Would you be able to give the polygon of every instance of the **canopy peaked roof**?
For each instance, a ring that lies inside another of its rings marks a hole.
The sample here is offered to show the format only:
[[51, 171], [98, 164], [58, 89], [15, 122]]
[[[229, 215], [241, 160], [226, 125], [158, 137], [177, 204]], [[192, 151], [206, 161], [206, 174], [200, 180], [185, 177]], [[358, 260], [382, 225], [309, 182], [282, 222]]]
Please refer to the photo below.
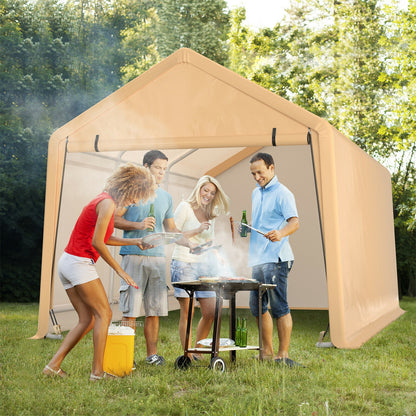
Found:
[[293, 116], [293, 104], [189, 49], [181, 49], [176, 52], [137, 78], [127, 84], [55, 132], [51, 138], [61, 140], [69, 136], [68, 151], [91, 151], [132, 150], [137, 149], [139, 143], [150, 143], [159, 148], [183, 148], [194, 147], [196, 138], [201, 147], [215, 147], [230, 146], [230, 141], [237, 146], [251, 146], [256, 142], [271, 145], [272, 130], [276, 128], [276, 145], [306, 143], [307, 130], [323, 120], [296, 106], [302, 114], [301, 118]]

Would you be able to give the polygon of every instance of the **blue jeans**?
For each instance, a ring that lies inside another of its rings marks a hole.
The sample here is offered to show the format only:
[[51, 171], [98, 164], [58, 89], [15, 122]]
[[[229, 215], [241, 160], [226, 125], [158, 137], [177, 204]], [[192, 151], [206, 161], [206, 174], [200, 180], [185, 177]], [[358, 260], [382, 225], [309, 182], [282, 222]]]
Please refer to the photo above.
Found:
[[[287, 281], [288, 275], [293, 265], [293, 261], [287, 261], [289, 262], [269, 263], [253, 266], [252, 278], [262, 283], [269, 284], [276, 284], [275, 288], [267, 290], [262, 297], [262, 314], [267, 313], [269, 301], [270, 302], [271, 314], [273, 318], [279, 318], [290, 313], [290, 311], [287, 300]], [[250, 291], [250, 308], [252, 313], [256, 318], [258, 315], [258, 304], [259, 306], [258, 290]]]
[[[183, 282], [199, 280], [199, 277], [204, 276], [212, 276], [209, 269], [209, 265], [205, 263], [191, 263], [183, 262], [172, 258], [171, 265], [171, 283], [179, 282]], [[216, 297], [216, 291], [195, 291], [193, 296], [197, 299], [202, 298]], [[183, 289], [175, 287], [174, 290], [174, 296], [177, 298], [185, 298], [189, 297], [188, 293]]]

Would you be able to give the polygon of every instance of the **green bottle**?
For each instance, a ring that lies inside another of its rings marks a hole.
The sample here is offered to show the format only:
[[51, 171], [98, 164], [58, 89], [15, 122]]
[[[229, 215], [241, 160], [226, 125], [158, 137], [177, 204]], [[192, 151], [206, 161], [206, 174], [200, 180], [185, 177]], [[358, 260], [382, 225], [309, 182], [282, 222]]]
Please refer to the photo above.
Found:
[[247, 347], [247, 323], [245, 318], [243, 318], [242, 323], [241, 332], [240, 347]]
[[[150, 207], [148, 217], [150, 217], [155, 218], [154, 211], [154, 204], [150, 204]], [[153, 229], [149, 227], [144, 231], [151, 232], [155, 229]]]
[[248, 224], [246, 217], [246, 210], [243, 210], [241, 222], [241, 227], [240, 236], [243, 237], [247, 237], [247, 232], [248, 228], [244, 226], [244, 224]]
[[237, 322], [237, 324], [235, 336], [235, 344], [236, 346], [240, 346], [241, 340], [241, 317], [238, 317]]

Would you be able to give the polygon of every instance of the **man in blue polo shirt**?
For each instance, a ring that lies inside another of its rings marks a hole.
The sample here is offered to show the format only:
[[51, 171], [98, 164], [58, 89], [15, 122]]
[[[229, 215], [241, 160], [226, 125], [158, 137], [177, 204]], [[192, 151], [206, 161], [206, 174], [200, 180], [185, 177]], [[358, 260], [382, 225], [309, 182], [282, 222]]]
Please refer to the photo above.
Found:
[[[275, 167], [273, 157], [267, 153], [258, 153], [250, 159], [250, 170], [257, 185], [252, 194], [252, 227], [264, 232], [265, 236], [253, 231], [250, 238], [249, 255], [249, 266], [253, 268], [252, 273], [253, 279], [268, 284], [276, 284], [275, 288], [267, 291], [262, 297], [262, 313], [263, 353], [265, 358], [269, 358], [288, 366], [298, 365], [288, 357], [288, 353], [293, 322], [287, 300], [287, 278], [292, 267], [294, 258], [288, 236], [296, 231], [299, 227], [298, 215], [294, 196], [284, 185], [280, 183], [275, 175]], [[258, 292], [253, 290], [250, 294], [250, 308], [253, 315], [258, 317]], [[279, 349], [275, 356], [273, 348], [273, 317], [276, 321], [279, 343]], [[268, 310], [268, 303], [270, 303], [271, 315]]]
[[[135, 328], [136, 317], [140, 316], [141, 305], [143, 304], [145, 313], [144, 334], [146, 340], [147, 354], [146, 363], [153, 365], [164, 365], [165, 361], [163, 357], [157, 354], [157, 346], [159, 330], [159, 316], [168, 316], [168, 290], [166, 282], [166, 264], [164, 246], [159, 246], [142, 252], [138, 246], [124, 246], [119, 250], [122, 257], [121, 267], [130, 274], [140, 289], [133, 289], [121, 279], [120, 292], [120, 309], [123, 314], [123, 324]], [[116, 210], [114, 221], [115, 227], [124, 230], [124, 238], [140, 238], [149, 234], [148, 230], [158, 233], [165, 231], [179, 233], [174, 221], [172, 196], [159, 186], [163, 179], [167, 168], [168, 158], [164, 153], [158, 150], [151, 150], [143, 156], [143, 166], [148, 168], [153, 175], [158, 186], [154, 201], [149, 201]], [[154, 217], [149, 216], [150, 207], [152, 203], [154, 207]], [[185, 239], [180, 243], [189, 247], [190, 242]]]

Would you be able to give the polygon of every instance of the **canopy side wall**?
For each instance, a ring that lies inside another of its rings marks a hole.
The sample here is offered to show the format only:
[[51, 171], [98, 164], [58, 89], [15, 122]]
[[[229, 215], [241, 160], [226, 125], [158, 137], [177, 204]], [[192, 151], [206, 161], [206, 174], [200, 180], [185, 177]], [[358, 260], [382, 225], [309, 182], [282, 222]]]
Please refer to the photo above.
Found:
[[[339, 348], [357, 348], [404, 312], [399, 308], [392, 207], [391, 179], [388, 171], [364, 152], [350, 140], [333, 128], [332, 151], [334, 191], [330, 197], [333, 212], [328, 211], [328, 200], [325, 205], [325, 224], [328, 216], [336, 215], [337, 253], [333, 253], [334, 248], [330, 242], [326, 245], [329, 265], [328, 276], [328, 287], [330, 303], [331, 341]], [[340, 274], [333, 274], [334, 258]], [[323, 171], [323, 175], [330, 173]]]

